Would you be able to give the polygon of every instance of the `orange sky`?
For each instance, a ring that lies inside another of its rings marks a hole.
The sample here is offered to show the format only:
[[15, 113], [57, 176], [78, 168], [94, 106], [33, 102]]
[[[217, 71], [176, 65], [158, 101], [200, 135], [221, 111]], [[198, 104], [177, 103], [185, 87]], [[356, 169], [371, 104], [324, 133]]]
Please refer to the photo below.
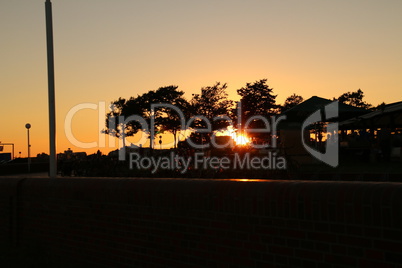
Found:
[[[61, 152], [70, 147], [75, 151], [84, 151], [69, 142], [65, 133], [64, 122], [69, 110], [82, 103], [110, 102], [120, 97], [128, 97], [173, 84], [185, 91], [188, 98], [199, 91], [201, 87], [211, 85], [217, 81], [226, 82], [231, 98], [237, 100], [236, 90], [247, 83], [264, 78], [268, 78], [268, 84], [273, 87], [279, 103], [293, 93], [300, 94], [306, 99], [314, 95], [329, 98], [336, 97], [347, 91], [363, 90], [369, 103], [376, 105], [382, 102], [390, 103], [402, 100], [402, 16], [402, 0], [377, 1], [372, 0], [338, 1], [257, 0], [243, 1], [237, 0], [203, 1], [181, 0], [136, 1], [72, 0], [67, 1], [53, 0], [54, 34], [56, 78], [57, 152]], [[15, 143], [16, 156], [20, 150], [23, 157], [27, 156], [26, 123], [31, 123], [32, 155], [48, 151], [48, 130], [47, 85], [44, 1], [21, 0], [17, 1], [5, 0], [0, 3], [1, 60], [0, 64], [2, 99], [0, 141]], [[98, 111], [86, 109], [76, 114], [72, 121], [72, 130], [78, 139], [84, 142], [92, 142], [98, 139]], [[95, 152], [98, 148], [84, 150], [90, 153]], [[101, 149], [106, 152], [115, 147]]]

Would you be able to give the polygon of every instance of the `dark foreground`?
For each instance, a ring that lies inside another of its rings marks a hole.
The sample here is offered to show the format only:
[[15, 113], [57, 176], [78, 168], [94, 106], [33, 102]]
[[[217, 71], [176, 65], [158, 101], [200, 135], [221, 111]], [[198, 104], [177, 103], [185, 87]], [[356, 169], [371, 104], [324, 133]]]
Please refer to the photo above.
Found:
[[56, 179], [28, 178], [4, 178], [0, 178], [0, 229], [1, 267], [97, 267], [398, 267], [402, 259], [400, 251], [402, 247], [402, 183], [375, 182], [284, 181], [180, 179], [134, 178], [60, 178]]

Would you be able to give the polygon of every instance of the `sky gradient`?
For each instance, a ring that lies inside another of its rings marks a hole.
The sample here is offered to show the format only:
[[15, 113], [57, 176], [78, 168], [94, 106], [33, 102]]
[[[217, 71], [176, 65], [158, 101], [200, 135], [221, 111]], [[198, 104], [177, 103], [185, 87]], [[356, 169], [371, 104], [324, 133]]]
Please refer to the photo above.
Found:
[[[81, 103], [111, 102], [119, 97], [126, 98], [168, 85], [178, 85], [188, 99], [202, 87], [211, 85], [218, 81], [228, 83], [228, 91], [232, 100], [239, 100], [235, 90], [254, 80], [267, 78], [269, 86], [274, 88], [278, 103], [283, 103], [284, 99], [293, 93], [301, 95], [306, 99], [314, 95], [326, 98], [337, 97], [345, 92], [363, 89], [367, 102], [377, 105], [382, 102], [402, 101], [402, 0], [375, 1], [371, 0], [338, 1], [320, 0], [300, 1], [296, 0], [204, 1], [182, 0], [139, 1], [125, 0], [108, 1], [102, 0], [53, 0], [57, 130], [57, 152], [61, 152], [70, 147], [75, 151], [95, 152], [98, 148], [86, 149], [77, 148], [66, 139], [64, 123], [69, 110]], [[48, 123], [45, 12], [44, 0], [1, 0], [0, 5], [0, 29], [1, 37], [0, 86], [2, 93], [0, 142], [15, 143], [16, 156], [27, 157], [27, 146], [25, 123], [31, 123], [32, 156], [42, 152], [48, 153]], [[72, 120], [72, 131], [80, 141], [87, 142], [98, 141], [98, 111], [87, 109], [77, 113]], [[100, 149], [106, 153], [115, 147]]]

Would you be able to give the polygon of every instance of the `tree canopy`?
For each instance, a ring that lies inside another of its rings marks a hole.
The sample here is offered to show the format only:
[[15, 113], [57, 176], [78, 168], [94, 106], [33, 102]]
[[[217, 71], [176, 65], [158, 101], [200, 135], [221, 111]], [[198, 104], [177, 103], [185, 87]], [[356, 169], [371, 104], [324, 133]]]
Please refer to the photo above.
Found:
[[346, 104], [360, 108], [369, 109], [373, 107], [372, 105], [364, 101], [363, 102], [364, 95], [363, 91], [360, 89], [356, 90], [358, 91], [352, 92], [347, 92], [338, 97], [338, 101], [342, 103]]
[[[205, 117], [211, 124], [212, 131], [223, 129], [230, 125], [231, 108], [233, 107], [233, 101], [228, 99], [228, 95], [226, 91], [227, 87], [227, 83], [221, 84], [220, 82], [216, 82], [213, 86], [209, 86], [201, 88], [201, 94], [194, 94], [190, 102], [191, 115], [196, 117], [201, 116]], [[195, 129], [206, 128], [206, 122], [200, 118], [194, 120], [194, 124], [191, 126]]]
[[303, 97], [295, 93], [288, 97], [287, 97], [284, 103], [281, 108], [281, 112], [283, 112], [303, 102], [304, 101]]
[[278, 113], [280, 106], [276, 104], [276, 97], [278, 96], [273, 94], [273, 89], [267, 85], [267, 79], [262, 79], [252, 83], [247, 83], [246, 86], [236, 90], [241, 97], [241, 109], [242, 125], [244, 126], [247, 121], [248, 123], [248, 127], [253, 128], [259, 128], [263, 122], [256, 118], [263, 117], [267, 119], [271, 116]]
[[[184, 92], [179, 90], [176, 85], [165, 86], [128, 99], [120, 98], [111, 103], [110, 110], [106, 115], [106, 127], [102, 132], [116, 137], [133, 136], [141, 130], [149, 135], [167, 132], [172, 133], [174, 137], [174, 147], [176, 147], [178, 132], [189, 126], [193, 132], [192, 138], [202, 143], [209, 142], [211, 135], [217, 131], [224, 130], [231, 125], [241, 129], [247, 124], [247, 128], [263, 128], [263, 121], [271, 116], [292, 108], [304, 101], [303, 97], [295, 93], [287, 97], [282, 106], [276, 103], [276, 96], [267, 83], [267, 79], [262, 79], [247, 84], [236, 91], [241, 98], [241, 114], [235, 107], [235, 102], [228, 98], [227, 84], [218, 82], [210, 86], [201, 87], [201, 94], [194, 94], [188, 102], [184, 97]], [[356, 92], [347, 92], [338, 97], [339, 102], [357, 107], [368, 109], [374, 107], [364, 100], [364, 93], [360, 88]], [[151, 104], [162, 104], [152, 111]], [[237, 125], [239, 114], [241, 118], [241, 126]], [[154, 121], [154, 130], [148, 129]], [[210, 129], [206, 131], [209, 121]]]
[[[159, 132], [168, 131], [174, 135], [176, 140], [176, 135], [181, 126], [180, 116], [170, 108], [163, 105], [154, 110], [150, 109], [152, 104], [170, 104], [181, 109], [185, 109], [188, 105], [187, 101], [182, 97], [184, 93], [183, 91], [178, 91], [178, 86], [165, 86], [167, 87], [162, 87], [155, 91], [150, 91], [136, 97], [132, 97], [128, 100], [121, 98], [111, 103], [111, 110], [106, 116], [106, 126], [105, 133], [118, 137], [122, 137], [123, 132], [125, 136], [133, 136], [140, 130], [148, 134], [152, 134], [151, 125], [151, 120], [154, 119], [154, 135], [158, 134]], [[139, 117], [136, 118], [142, 118], [146, 124], [141, 124], [141, 122], [137, 120], [129, 120], [130, 116], [134, 115]]]

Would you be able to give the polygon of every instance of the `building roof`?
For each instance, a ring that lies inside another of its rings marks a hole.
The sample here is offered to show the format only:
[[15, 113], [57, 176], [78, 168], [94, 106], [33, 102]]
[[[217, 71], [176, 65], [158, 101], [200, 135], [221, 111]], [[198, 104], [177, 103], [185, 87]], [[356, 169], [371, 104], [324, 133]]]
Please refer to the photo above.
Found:
[[[303, 121], [310, 115], [318, 110], [323, 110], [325, 106], [333, 102], [332, 100], [327, 99], [316, 96], [313, 96], [305, 101], [289, 109], [282, 113], [282, 114], [287, 116], [287, 121], [295, 122], [299, 122]], [[339, 117], [337, 120], [345, 120], [357, 116], [362, 115], [368, 112], [366, 109], [356, 107], [342, 103], [339, 103], [338, 109]]]
[[346, 120], [340, 123], [340, 126], [344, 128], [359, 128], [366, 127], [370, 128], [375, 127], [373, 128], [390, 127], [402, 127], [402, 102], [396, 102], [383, 106], [382, 108], [360, 116]]

